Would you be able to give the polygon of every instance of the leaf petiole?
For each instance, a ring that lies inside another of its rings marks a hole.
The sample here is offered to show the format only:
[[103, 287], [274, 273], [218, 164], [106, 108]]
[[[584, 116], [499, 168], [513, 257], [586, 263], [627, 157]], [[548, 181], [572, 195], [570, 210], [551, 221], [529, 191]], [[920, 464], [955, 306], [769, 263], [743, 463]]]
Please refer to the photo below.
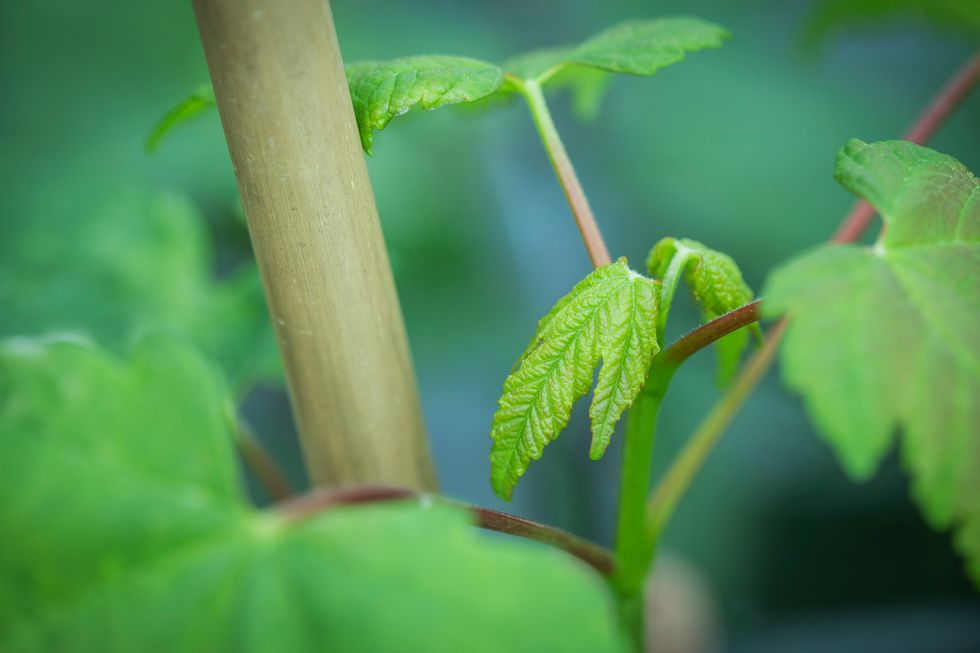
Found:
[[546, 103], [540, 82], [536, 80], [525, 80], [508, 73], [506, 79], [526, 101], [536, 127], [571, 209], [587, 251], [594, 268], [612, 263], [611, 258], [583, 189], [558, 133]]

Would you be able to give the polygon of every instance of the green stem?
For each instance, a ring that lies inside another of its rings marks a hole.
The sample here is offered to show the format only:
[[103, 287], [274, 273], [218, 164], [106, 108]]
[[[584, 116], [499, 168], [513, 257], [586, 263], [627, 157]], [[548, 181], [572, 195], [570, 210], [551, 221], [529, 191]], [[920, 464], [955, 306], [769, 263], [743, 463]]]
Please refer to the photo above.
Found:
[[771, 329], [762, 348], [751, 358], [742, 372], [700, 424], [659, 484], [646, 506], [646, 534], [653, 542], [654, 549], [667, 522], [672, 515], [680, 499], [689, 487], [695, 475], [701, 468], [717, 442], [751, 392], [764, 375], [775, 356], [786, 322], [782, 321]]
[[651, 462], [656, 432], [656, 424], [666, 385], [653, 377], [655, 370], [651, 367], [651, 382], [657, 383], [658, 389], [650, 392], [644, 390], [635, 400], [626, 417], [615, 550], [616, 563], [613, 581], [618, 593], [625, 595], [631, 595], [641, 591], [649, 562], [649, 543], [645, 533], [645, 504], [651, 476]]
[[[784, 317], [769, 330], [760, 349], [749, 359], [730, 388], [714, 406], [689, 439], [685, 448], [672, 465], [650, 498], [647, 507], [648, 532], [656, 543], [678, 503], [722, 435], [754, 388], [763, 377], [773, 362], [789, 319]], [[907, 130], [905, 138], [920, 145], [924, 145], [980, 81], [980, 54], [971, 57], [934, 99], [920, 118]], [[840, 244], [854, 242], [866, 231], [874, 215], [874, 209], [862, 200], [843, 220], [831, 242]], [[675, 357], [681, 360], [689, 355], [684, 347], [680, 347]], [[697, 345], [701, 334], [695, 332], [689, 340], [691, 345]], [[737, 318], [734, 312], [729, 316]]]
[[558, 133], [547, 106], [540, 84], [535, 80], [524, 80], [508, 75], [508, 80], [525, 99], [529, 107], [533, 120], [571, 209], [591, 261], [595, 268], [611, 263], [611, 258], [584, 192]]
[[667, 319], [677, 287], [684, 272], [691, 258], [692, 251], [677, 242], [675, 253], [663, 277], [662, 282], [661, 300], [658, 314], [657, 329], [657, 342], [665, 342]]

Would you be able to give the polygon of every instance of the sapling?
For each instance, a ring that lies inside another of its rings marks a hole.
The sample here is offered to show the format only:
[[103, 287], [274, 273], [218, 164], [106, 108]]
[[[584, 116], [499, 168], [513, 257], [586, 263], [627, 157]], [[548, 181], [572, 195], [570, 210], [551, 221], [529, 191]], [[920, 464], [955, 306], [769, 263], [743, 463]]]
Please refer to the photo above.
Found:
[[[427, 650], [640, 650], [643, 645], [643, 590], [664, 528], [701, 465], [774, 356], [783, 333], [786, 381], [804, 395], [815, 422], [855, 477], [870, 475], [900, 428], [917, 498], [934, 526], [953, 529], [972, 576], [980, 583], [980, 292], [980, 207], [977, 178], [953, 158], [908, 141], [848, 142], [836, 157], [835, 178], [879, 212], [885, 224], [872, 246], [852, 244], [868, 227], [867, 217], [852, 218], [835, 242], [779, 267], [758, 300], [733, 259], [708, 244], [669, 235], [653, 245], [643, 268], [612, 258], [548, 109], [547, 92], [566, 87], [580, 106], [593, 106], [610, 73], [650, 75], [693, 52], [720, 47], [728, 36], [722, 27], [691, 17], [625, 22], [576, 45], [523, 55], [499, 65], [460, 57], [428, 56], [349, 64], [346, 70], [361, 143], [370, 153], [376, 132], [412, 108], [518, 98], [527, 105], [595, 268], [543, 315], [508, 375], [490, 429], [490, 485], [504, 500], [568, 423], [573, 404], [592, 390], [590, 458], [601, 459], [621, 421], [625, 421], [618, 517], [613, 557], [586, 541], [519, 518], [402, 489], [365, 488], [301, 496], [269, 511], [255, 511], [238, 496], [225, 434], [236, 428], [219, 379], [199, 356], [167, 341], [143, 344], [123, 363], [79, 343], [28, 341], [9, 342], [0, 352], [0, 414], [14, 435], [0, 439], [0, 455], [90, 487], [91, 496], [67, 496], [64, 486], [39, 485], [28, 470], [0, 481], [0, 490], [29, 486], [0, 511], [0, 525], [11, 526], [59, 500], [87, 513], [96, 524], [78, 543], [93, 556], [111, 552], [104, 565], [55, 582], [40, 566], [71, 570], [71, 555], [43, 556], [20, 542], [0, 558], [5, 573], [27, 559], [25, 578], [40, 588], [26, 592], [26, 607], [0, 619], [0, 641], [16, 649], [84, 650], [87, 619], [115, 627], [116, 647], [144, 643], [161, 628], [152, 611], [166, 608], [185, 616], [189, 608], [164, 586], [181, 577], [212, 603], [216, 625], [184, 635], [190, 650], [233, 650], [240, 615], [255, 616], [243, 641], [269, 644], [280, 630], [298, 638], [294, 650], [333, 648], [393, 651], [424, 644]], [[714, 344], [723, 396], [650, 494], [651, 466], [657, 422], [675, 373], [695, 352]], [[605, 590], [595, 577], [552, 550], [509, 548], [513, 543], [475, 541], [465, 527], [471, 515], [485, 527], [544, 541], [586, 561], [605, 578], [618, 610], [616, 624], [604, 608]], [[684, 284], [700, 307], [705, 324], [671, 344], [665, 334], [675, 295]], [[214, 105], [214, 96], [204, 87], [165, 117], [149, 139], [153, 147], [170, 128]], [[42, 551], [77, 526], [66, 513], [52, 516]], [[954, 84], [956, 104], [980, 76], [980, 60], [974, 58]], [[392, 499], [422, 499], [403, 505], [333, 511], [334, 506]], [[129, 495], [93, 472], [92, 467], [128, 474]], [[169, 415], [154, 398], [167, 392], [184, 418]], [[93, 407], [109, 416], [106, 441], [91, 436], [105, 426], [89, 414]], [[115, 412], [115, 395], [139, 405], [143, 412]], [[738, 363], [753, 339], [762, 345], [740, 372]], [[135, 530], [127, 530], [106, 516], [122, 509]], [[462, 585], [439, 586], [431, 579], [458, 574]], [[783, 317], [762, 338], [762, 316]], [[125, 619], [146, 625], [145, 631], [122, 633]], [[140, 450], [145, 428], [160, 451]], [[149, 505], [168, 518], [155, 522], [141, 514]], [[161, 444], [173, 432], [182, 446], [174, 451]], [[114, 581], [123, 598], [98, 593]], [[70, 456], [43, 444], [48, 440], [73, 450]], [[404, 549], [393, 552], [382, 545], [394, 538]], [[217, 598], [208, 593], [212, 583], [224, 588]], [[560, 610], [544, 610], [558, 596]]]

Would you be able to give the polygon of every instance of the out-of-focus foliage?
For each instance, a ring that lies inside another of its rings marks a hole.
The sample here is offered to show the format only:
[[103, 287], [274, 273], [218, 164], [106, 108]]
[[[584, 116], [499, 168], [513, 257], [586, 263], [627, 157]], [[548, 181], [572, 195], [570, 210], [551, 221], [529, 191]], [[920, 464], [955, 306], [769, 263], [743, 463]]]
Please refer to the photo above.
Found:
[[0, 305], [0, 334], [34, 334], [49, 331], [81, 331], [102, 343], [123, 349], [143, 331], [162, 329], [184, 334], [219, 361], [241, 390], [254, 381], [280, 378], [278, 355], [254, 262], [242, 262], [223, 279], [216, 279], [215, 261], [203, 218], [186, 199], [174, 194], [133, 188], [124, 191], [90, 214], [84, 209], [70, 221], [40, 220], [27, 222], [0, 246]]
[[903, 455], [914, 476], [913, 490], [929, 519], [939, 527], [957, 526], [957, 543], [969, 561], [975, 580], [980, 584], [980, 296], [980, 198], [977, 179], [954, 158], [902, 141], [867, 144], [853, 139], [838, 154], [835, 176], [842, 185], [870, 202], [882, 215], [885, 229], [874, 247], [828, 245], [778, 269], [767, 286], [764, 310], [773, 315], [785, 313], [792, 317], [782, 354], [787, 382], [805, 395], [812, 418], [837, 451], [846, 469], [860, 479], [870, 475], [891, 447], [897, 426], [904, 432]]
[[832, 32], [844, 26], [856, 24], [876, 24], [902, 18], [922, 18], [943, 29], [965, 33], [980, 42], [980, 3], [975, 0], [824, 0], [814, 11], [807, 28], [808, 38], [812, 41], [820, 41]]
[[156, 650], [162, 641], [179, 651], [344, 651], [372, 653], [411, 651], [622, 651], [610, 599], [600, 577], [561, 551], [524, 541], [487, 539], [477, 534], [465, 510], [413, 504], [331, 510], [311, 515], [256, 510], [245, 502], [237, 478], [228, 408], [231, 400], [213, 370], [189, 349], [159, 337], [141, 343], [125, 363], [79, 342], [19, 339], [0, 344], [0, 461], [17, 461], [0, 473], [0, 529], [5, 535], [0, 552], [0, 649], [7, 651], [123, 652]]

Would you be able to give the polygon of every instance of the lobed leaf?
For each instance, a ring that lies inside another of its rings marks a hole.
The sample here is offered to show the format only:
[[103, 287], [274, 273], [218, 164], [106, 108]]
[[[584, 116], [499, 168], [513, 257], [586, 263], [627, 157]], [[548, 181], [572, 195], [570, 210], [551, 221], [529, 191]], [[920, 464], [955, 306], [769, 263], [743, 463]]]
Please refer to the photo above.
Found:
[[978, 179], [954, 158], [901, 140], [868, 144], [853, 139], [838, 154], [835, 175], [840, 183], [877, 207], [886, 227], [874, 246], [824, 246], [778, 269], [767, 284], [765, 312], [792, 316], [781, 355], [786, 382], [804, 395], [815, 424], [834, 447], [846, 470], [859, 479], [870, 475], [891, 446], [896, 428], [903, 432], [903, 457], [912, 474], [914, 495], [934, 527], [957, 527], [957, 544], [968, 560], [973, 578], [980, 584], [980, 402], [980, 219]]
[[404, 651], [623, 651], [605, 584], [596, 576], [561, 551], [524, 541], [480, 537], [465, 510], [410, 502], [331, 510], [299, 520], [277, 511], [257, 511], [245, 503], [240, 490], [227, 415], [228, 397], [216, 374], [189, 350], [163, 338], [145, 342], [123, 363], [84, 343], [34, 339], [0, 343], [0, 519], [0, 651], [123, 652], [169, 649], [186, 652], [291, 651], [399, 652]]
[[[621, 73], [646, 76], [652, 75], [662, 68], [683, 60], [686, 54], [705, 49], [720, 47], [729, 36], [726, 30], [709, 22], [689, 17], [670, 17], [650, 20], [634, 20], [623, 22], [592, 37], [577, 46], [539, 50], [507, 60], [502, 66], [508, 73], [521, 80], [535, 82], [554, 90], [566, 88], [572, 92], [573, 108], [580, 117], [590, 118], [596, 115], [609, 79], [608, 73]], [[502, 85], [501, 94], [517, 91], [518, 87], [512, 83]]]
[[[546, 83], [550, 89], [568, 89], [572, 92], [574, 110], [580, 117], [591, 118], [597, 115], [610, 72], [650, 76], [663, 67], [682, 61], [687, 53], [720, 47], [729, 34], [723, 28], [699, 19], [687, 17], [672, 17], [660, 19], [628, 21], [603, 31], [575, 47], [545, 49], [512, 58], [500, 66], [464, 57], [432, 55], [413, 56], [384, 61], [355, 62], [346, 66], [346, 73], [363, 150], [372, 153], [373, 132], [385, 128], [391, 120], [417, 106], [427, 109], [506, 97], [519, 90], [513, 83], [504, 83], [504, 69], [518, 79]], [[176, 127], [215, 107], [213, 88], [205, 84], [163, 117], [148, 137], [147, 149], [152, 150]]]
[[503, 71], [495, 65], [463, 57], [441, 56], [412, 56], [389, 61], [363, 62], [347, 65], [346, 71], [358, 127], [364, 150], [371, 154], [374, 131], [383, 129], [394, 117], [404, 114], [417, 105], [427, 110], [454, 104], [479, 100], [493, 94], [503, 82]]
[[659, 283], [630, 271], [625, 258], [597, 269], [580, 282], [541, 320], [531, 344], [506, 382], [491, 429], [491, 484], [497, 494], [508, 499], [530, 461], [540, 458], [543, 450], [567, 425], [573, 403], [589, 391], [595, 368], [601, 358], [603, 362], [590, 411], [593, 437], [589, 456], [600, 459], [607, 447], [616, 423], [641, 389], [653, 357], [658, 350], [655, 328], [659, 297]]
[[[686, 239], [665, 238], [656, 244], [649, 254], [647, 265], [649, 273], [656, 277], [663, 277], [677, 257], [682, 257], [681, 265], [685, 272], [685, 279], [702, 311], [702, 319], [707, 322], [753, 301], [754, 293], [744, 281], [739, 267], [730, 256], [709, 248], [697, 241]], [[760, 336], [761, 332], [757, 323], [746, 329], [740, 329], [722, 338], [715, 343], [718, 360], [718, 383], [723, 386], [732, 378], [747, 344], [750, 331]]]

